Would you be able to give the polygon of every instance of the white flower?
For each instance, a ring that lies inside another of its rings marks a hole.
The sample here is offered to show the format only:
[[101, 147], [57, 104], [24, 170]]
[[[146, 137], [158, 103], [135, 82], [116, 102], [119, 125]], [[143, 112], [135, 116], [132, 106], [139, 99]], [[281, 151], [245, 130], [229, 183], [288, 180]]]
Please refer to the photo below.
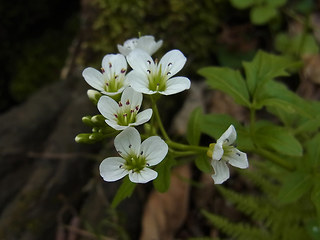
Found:
[[173, 76], [182, 69], [186, 62], [186, 58], [181, 51], [177, 50], [172, 50], [167, 53], [161, 58], [160, 62], [154, 62], [150, 55], [144, 51], [139, 49], [136, 49], [127, 56], [127, 60], [129, 64], [133, 69], [127, 76], [129, 82], [132, 88], [139, 92], [146, 94], [153, 94], [158, 92], [164, 95], [169, 95], [177, 93], [190, 88], [190, 80], [185, 77], [171, 77]]
[[127, 40], [124, 42], [123, 46], [118, 44], [117, 46], [120, 53], [126, 56], [133, 50], [137, 48], [137, 49], [141, 49], [145, 51], [150, 55], [151, 55], [157, 51], [161, 46], [163, 42], [164, 41], [160, 40], [157, 43], [155, 40], [153, 36], [148, 35], [137, 38], [134, 38]]
[[114, 144], [117, 151], [121, 157], [111, 157], [104, 159], [100, 165], [100, 174], [104, 180], [110, 182], [118, 180], [129, 174], [130, 181], [137, 183], [146, 183], [156, 178], [158, 174], [157, 172], [149, 168], [161, 162], [165, 157], [168, 151], [168, 145], [158, 136], [153, 136], [148, 138], [141, 143], [140, 133], [134, 128], [130, 127], [125, 130], [115, 137]]
[[116, 95], [122, 92], [129, 84], [125, 76], [127, 69], [127, 64], [126, 60], [124, 56], [120, 54], [109, 54], [103, 57], [101, 72], [91, 67], [84, 69], [82, 75], [87, 83], [94, 88], [102, 93], [107, 95], [112, 96]]
[[141, 106], [142, 101], [143, 97], [142, 94], [135, 91], [130, 87], [127, 87], [122, 93], [120, 102], [117, 103], [115, 100], [108, 96], [102, 96], [99, 100], [97, 105], [98, 109], [101, 113], [106, 119], [106, 123], [113, 128], [117, 130], [122, 130], [130, 126], [135, 126], [140, 125], [150, 120], [152, 113], [152, 109], [147, 109], [139, 113], [138, 113]]
[[234, 126], [230, 124], [230, 126], [222, 135], [217, 141], [216, 144], [210, 144], [210, 148], [208, 154], [212, 159], [211, 164], [214, 169], [215, 173], [211, 176], [216, 184], [220, 184], [227, 180], [230, 176], [229, 169], [227, 163], [235, 167], [243, 169], [248, 168], [248, 161], [246, 153], [240, 151], [231, 145], [236, 141], [236, 132]]

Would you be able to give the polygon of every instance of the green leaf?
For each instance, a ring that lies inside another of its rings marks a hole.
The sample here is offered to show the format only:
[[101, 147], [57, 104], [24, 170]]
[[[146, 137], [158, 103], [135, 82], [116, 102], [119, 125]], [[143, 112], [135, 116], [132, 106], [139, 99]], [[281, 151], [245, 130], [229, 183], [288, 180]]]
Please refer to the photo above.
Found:
[[276, 77], [285, 76], [289, 75], [286, 69], [296, 67], [298, 63], [287, 57], [279, 56], [271, 54], [266, 53], [262, 51], [258, 51], [254, 58], [252, 62], [243, 62], [243, 64], [245, 71], [247, 84], [249, 92], [252, 96], [259, 95], [256, 93], [257, 89], [262, 87], [266, 83]]
[[202, 114], [200, 127], [202, 132], [216, 139], [218, 139], [228, 127], [232, 124], [236, 128], [241, 126], [239, 122], [230, 116], [225, 114], [206, 114], [208, 115], [203, 115]]
[[261, 6], [256, 6], [252, 8], [250, 14], [250, 18], [252, 23], [257, 25], [261, 25], [265, 24], [275, 17], [276, 17], [278, 13], [277, 9], [271, 6], [265, 5]]
[[115, 196], [112, 201], [111, 206], [112, 208], [116, 208], [120, 202], [127, 198], [131, 196], [134, 191], [136, 184], [130, 181], [129, 177], [127, 175], [123, 180], [123, 181]]
[[212, 171], [212, 167], [210, 163], [210, 160], [209, 160], [207, 155], [206, 154], [202, 154], [198, 156], [195, 160], [195, 164], [197, 168], [201, 171], [205, 173], [211, 173]]
[[287, 113], [294, 114], [299, 114], [306, 117], [310, 118], [314, 118], [314, 113], [313, 106], [307, 101], [300, 97], [295, 93], [288, 89], [284, 84], [274, 81], [270, 81], [262, 87], [256, 99], [256, 107], [261, 108], [265, 106], [270, 107], [278, 108], [282, 111], [286, 111]]
[[302, 156], [303, 150], [301, 145], [299, 141], [286, 129], [282, 127], [274, 125], [270, 123], [264, 122], [259, 122], [258, 126], [254, 134], [254, 142], [259, 146], [269, 148], [281, 154], [289, 156]]
[[199, 70], [198, 73], [206, 78], [209, 85], [215, 89], [225, 92], [233, 98], [235, 102], [241, 105], [249, 107], [250, 106], [248, 90], [245, 82], [240, 72], [232, 69], [220, 67], [206, 67]]
[[254, 5], [255, 1], [256, 0], [232, 0], [230, 1], [233, 7], [240, 9], [244, 9], [249, 7], [253, 5]]
[[280, 203], [285, 204], [294, 202], [298, 200], [311, 188], [312, 184], [312, 179], [310, 175], [304, 172], [296, 171], [289, 174], [285, 177], [284, 182], [279, 191], [278, 199]]
[[168, 189], [170, 185], [171, 173], [171, 168], [175, 165], [176, 161], [172, 156], [173, 155], [168, 154], [164, 160], [159, 164], [156, 166], [155, 171], [159, 172], [158, 173], [158, 177], [154, 180], [153, 179], [153, 184], [156, 190], [160, 192], [166, 192]]
[[201, 133], [200, 128], [200, 122], [202, 113], [202, 109], [199, 107], [194, 109], [190, 116], [187, 127], [187, 132], [186, 136], [188, 141], [191, 145], [198, 145], [200, 140]]
[[312, 139], [308, 141], [306, 145], [307, 157], [306, 161], [308, 161], [309, 165], [313, 168], [315, 169], [319, 167], [320, 163], [320, 133], [317, 133]]

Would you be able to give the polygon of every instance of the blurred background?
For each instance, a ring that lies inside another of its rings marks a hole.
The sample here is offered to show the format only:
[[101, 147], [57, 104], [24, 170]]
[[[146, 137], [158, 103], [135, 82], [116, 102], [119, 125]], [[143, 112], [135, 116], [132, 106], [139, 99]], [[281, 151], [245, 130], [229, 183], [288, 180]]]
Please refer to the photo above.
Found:
[[[201, 77], [196, 73], [199, 68], [211, 65], [241, 68], [241, 62], [251, 60], [258, 49], [287, 56], [304, 62], [303, 72], [295, 72], [287, 83], [291, 89], [310, 99], [320, 99], [318, 91], [320, 62], [319, 53], [320, 31], [320, 2], [316, 0], [245, 0], [163, 0], [159, 1], [129, 0], [68, 0], [43, 0], [23, 1], [14, 0], [0, 2], [0, 58], [2, 69], [0, 79], [0, 239], [10, 240], [21, 239], [31, 240], [44, 239], [138, 239], [142, 230], [143, 204], [147, 201], [152, 185], [139, 186], [132, 199], [123, 203], [118, 212], [108, 208], [119, 184], [103, 183], [98, 172], [99, 161], [114, 153], [112, 140], [91, 145], [76, 144], [73, 139], [78, 133], [91, 131], [81, 123], [81, 116], [97, 114], [97, 110], [86, 97], [87, 85], [81, 75], [83, 68], [90, 66], [99, 69], [104, 55], [117, 52], [116, 45], [139, 35], [152, 35], [164, 41], [163, 47], [156, 53], [159, 57], [170, 50], [176, 48], [182, 51], [188, 59], [182, 73], [191, 79], [195, 87], [195, 99], [190, 100], [187, 92], [170, 98], [161, 111], [165, 114], [164, 124], [170, 129], [179, 115], [184, 100], [200, 102], [207, 112], [221, 112], [231, 114], [245, 121], [246, 115], [242, 110], [232, 106], [231, 100], [213, 92], [201, 85]], [[188, 194], [184, 196], [190, 199], [171, 235], [179, 239], [203, 236], [220, 236], [217, 230], [212, 230], [205, 220], [192, 211], [186, 210], [191, 206], [207, 206], [211, 209], [221, 209], [224, 205], [218, 196], [213, 204], [209, 199], [199, 203], [188, 195], [196, 191], [189, 188]], [[249, 188], [240, 182], [229, 182], [231, 188]], [[227, 209], [229, 215], [238, 220], [243, 217]], [[218, 106], [216, 99], [221, 99], [226, 103]], [[103, 234], [109, 238], [98, 238]], [[178, 135], [184, 132], [172, 132]]]

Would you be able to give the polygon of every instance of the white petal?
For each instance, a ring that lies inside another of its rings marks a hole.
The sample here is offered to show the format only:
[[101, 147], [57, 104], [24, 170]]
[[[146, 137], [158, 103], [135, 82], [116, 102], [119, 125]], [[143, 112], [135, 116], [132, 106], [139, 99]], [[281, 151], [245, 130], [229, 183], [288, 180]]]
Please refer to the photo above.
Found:
[[124, 56], [120, 54], [107, 54], [109, 55], [105, 55], [102, 61], [102, 66], [104, 69], [107, 76], [113, 75], [114, 74], [119, 75], [121, 74], [121, 70], [123, 69], [127, 70], [127, 64], [126, 60]]
[[162, 40], [161, 40], [156, 43], [153, 36], [147, 35], [148, 36], [143, 36], [139, 38], [137, 43], [136, 48], [139, 48], [145, 51], [150, 55], [151, 55], [157, 51], [161, 46], [162, 44]]
[[119, 109], [119, 106], [117, 102], [111, 98], [107, 96], [101, 96], [99, 100], [97, 106], [98, 109], [103, 116], [110, 120], [115, 119], [115, 115], [113, 114], [117, 114], [117, 113]]
[[236, 139], [237, 135], [236, 131], [233, 125], [230, 125], [229, 127], [222, 135], [217, 141], [217, 143], [221, 143], [223, 144], [230, 145], [234, 143]]
[[172, 77], [174, 75], [182, 69], [185, 64], [187, 59], [186, 58], [181, 51], [177, 50], [172, 50], [168, 52], [162, 57], [162, 58], [159, 63], [159, 67], [161, 64], [162, 68], [162, 72], [165, 74], [168, 72], [170, 72]]
[[103, 91], [104, 89], [104, 83], [105, 85], [104, 79], [102, 73], [101, 73], [97, 70], [93, 68], [89, 67], [83, 70], [82, 75], [87, 83], [92, 87], [100, 91]]
[[152, 116], [152, 111], [153, 113], [152, 109], [147, 109], [143, 111], [138, 113], [136, 116], [136, 121], [134, 125], [140, 125], [145, 123], [149, 121]]
[[165, 95], [169, 95], [178, 93], [190, 88], [191, 83], [189, 79], [185, 77], [173, 77], [175, 78], [171, 78], [167, 81], [166, 90], [162, 92], [161, 93]]
[[131, 87], [137, 92], [143, 93], [146, 94], [152, 94], [156, 92], [152, 91], [148, 88], [149, 86], [147, 75], [143, 74], [140, 73], [134, 70], [130, 72], [129, 72], [127, 76], [127, 78], [129, 81]]
[[[136, 70], [137, 71], [142, 74], [147, 74], [147, 70], [151, 67], [148, 65], [154, 65], [154, 62], [150, 55], [146, 52], [140, 49], [135, 49], [127, 56], [127, 60], [132, 69]], [[151, 64], [147, 63], [150, 62]]]
[[118, 44], [117, 47], [120, 53], [124, 55], [125, 56], [127, 56], [131, 51], [131, 49], [130, 49]]
[[155, 179], [158, 175], [159, 174], [155, 171], [149, 168], [145, 168], [139, 172], [134, 172], [130, 171], [129, 173], [129, 177], [130, 181], [134, 182], [135, 183], [146, 183], [150, 181]]
[[108, 125], [116, 130], [120, 131], [125, 129], [129, 127], [130, 126], [127, 126], [119, 125], [116, 120], [110, 120], [106, 119], [105, 121]]
[[229, 178], [230, 176], [229, 170], [227, 165], [225, 161], [219, 161], [213, 160], [212, 159], [211, 164], [214, 169], [215, 173], [211, 176], [213, 179], [215, 184], [221, 184]]
[[111, 158], [107, 158], [102, 161], [99, 168], [100, 172], [100, 174], [103, 178], [105, 181], [112, 182], [118, 180], [122, 178], [129, 173], [128, 172], [128, 171], [120, 167], [124, 165], [125, 161], [123, 158], [117, 157], [109, 157]]
[[140, 150], [146, 158], [147, 163], [151, 166], [155, 165], [162, 161], [164, 159], [168, 152], [168, 145], [158, 136], [153, 136], [148, 138], [142, 142]]
[[235, 148], [231, 149], [233, 150], [229, 150], [232, 152], [229, 152], [223, 156], [223, 159], [227, 161], [230, 165], [243, 169], [248, 168], [249, 166], [247, 157], [246, 153], [242, 152]]
[[132, 127], [128, 127], [123, 131], [115, 137], [114, 143], [115, 147], [119, 154], [123, 157], [125, 157], [133, 153], [137, 156], [140, 152], [140, 150], [141, 140], [139, 132], [134, 128]]
[[222, 148], [222, 143], [216, 143], [214, 147], [212, 155], [212, 159], [215, 160], [219, 161], [222, 157], [224, 153], [223, 146]]
[[143, 98], [141, 93], [140, 92], [136, 92], [132, 87], [127, 87], [123, 92], [122, 96], [121, 97], [121, 101], [124, 106], [128, 101], [132, 108], [135, 108], [137, 105], [140, 108], [142, 102], [142, 98]]

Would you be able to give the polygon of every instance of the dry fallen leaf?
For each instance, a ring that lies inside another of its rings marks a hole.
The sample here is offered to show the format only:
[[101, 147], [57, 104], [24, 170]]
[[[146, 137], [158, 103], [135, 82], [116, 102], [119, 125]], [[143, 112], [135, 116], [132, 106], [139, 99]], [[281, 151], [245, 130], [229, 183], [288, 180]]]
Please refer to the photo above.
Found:
[[174, 238], [175, 233], [183, 223], [186, 217], [188, 209], [190, 187], [188, 183], [181, 178], [187, 179], [191, 177], [190, 165], [184, 165], [175, 168], [172, 173], [171, 178], [171, 182], [169, 190], [166, 193], [152, 192], [145, 207], [142, 222], [142, 232], [140, 240], [169, 240]]

